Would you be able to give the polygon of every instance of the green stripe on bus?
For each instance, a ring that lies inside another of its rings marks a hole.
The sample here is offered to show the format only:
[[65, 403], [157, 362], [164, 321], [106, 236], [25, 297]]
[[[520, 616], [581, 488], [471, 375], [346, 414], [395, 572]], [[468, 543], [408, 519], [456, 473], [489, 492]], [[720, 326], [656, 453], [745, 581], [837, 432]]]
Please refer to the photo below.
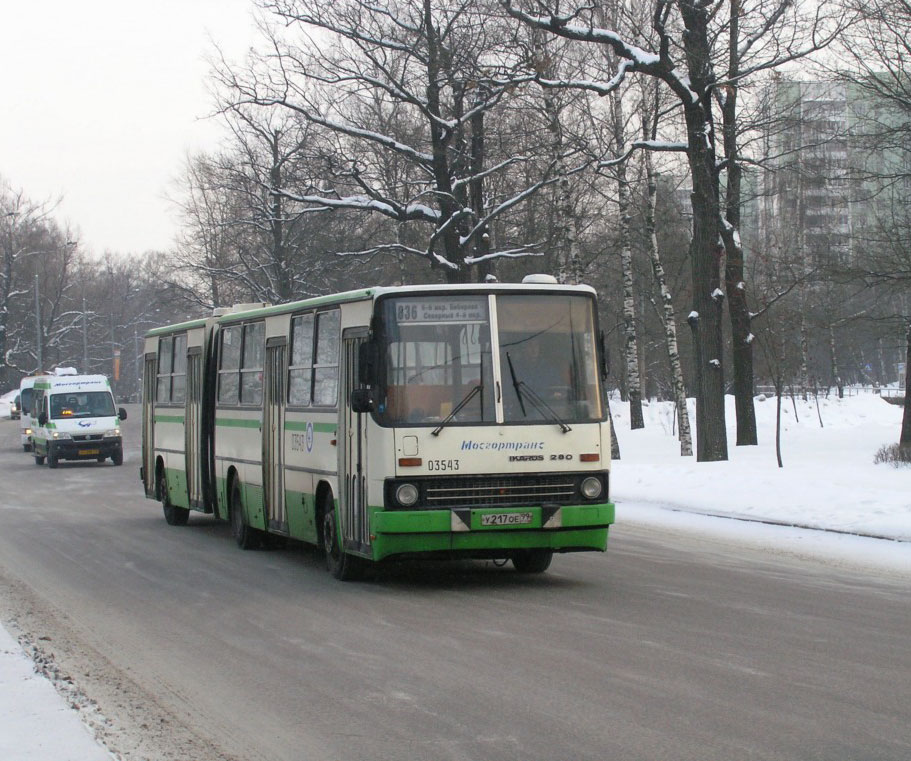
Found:
[[[337, 424], [333, 423], [312, 423], [313, 429], [315, 432], [332, 434], [337, 432]], [[306, 431], [309, 423], [305, 422], [291, 421], [286, 421], [284, 426], [285, 430], [292, 431]]]
[[172, 423], [183, 424], [186, 418], [182, 415], [154, 415], [154, 422], [159, 423]]
[[261, 424], [260, 420], [256, 419], [217, 418], [215, 422], [216, 426], [246, 428], [259, 428]]

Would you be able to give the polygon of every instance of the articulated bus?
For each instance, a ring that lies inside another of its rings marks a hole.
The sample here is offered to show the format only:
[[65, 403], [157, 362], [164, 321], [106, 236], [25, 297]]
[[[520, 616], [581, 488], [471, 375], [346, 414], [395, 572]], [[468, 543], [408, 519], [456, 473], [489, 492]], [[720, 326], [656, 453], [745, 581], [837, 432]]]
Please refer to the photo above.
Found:
[[519, 573], [545, 572], [555, 552], [605, 550], [615, 508], [609, 501], [610, 435], [603, 394], [604, 352], [598, 329], [595, 291], [587, 286], [562, 286], [541, 275], [516, 284], [377, 287], [280, 305], [239, 305], [206, 318], [151, 330], [145, 338], [141, 474], [146, 496], [161, 502], [167, 523], [183, 526], [194, 509], [229, 522], [236, 542], [244, 549], [255, 547], [270, 533], [320, 546], [332, 574], [340, 580], [357, 577], [371, 562], [424, 557], [510, 559]]

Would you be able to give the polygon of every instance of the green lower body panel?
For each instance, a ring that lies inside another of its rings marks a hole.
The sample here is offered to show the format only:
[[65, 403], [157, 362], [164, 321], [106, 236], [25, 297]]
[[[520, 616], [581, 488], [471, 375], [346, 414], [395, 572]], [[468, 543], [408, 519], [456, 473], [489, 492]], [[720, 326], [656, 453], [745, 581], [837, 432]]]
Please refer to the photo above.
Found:
[[186, 471], [173, 468], [166, 468], [165, 472], [167, 483], [169, 500], [172, 505], [183, 508], [190, 508], [187, 484]]
[[593, 505], [565, 506], [553, 509], [537, 507], [500, 509], [491, 508], [458, 510], [394, 511], [375, 510], [371, 512], [371, 540], [374, 560], [400, 555], [415, 555], [431, 553], [487, 557], [522, 549], [550, 549], [558, 552], [585, 550], [604, 551], [607, 545], [608, 529], [614, 521], [614, 505], [610, 503]]
[[315, 496], [307, 493], [292, 491], [286, 491], [285, 498], [289, 534], [292, 538], [297, 539], [313, 544], [318, 543], [318, 537], [316, 521]]

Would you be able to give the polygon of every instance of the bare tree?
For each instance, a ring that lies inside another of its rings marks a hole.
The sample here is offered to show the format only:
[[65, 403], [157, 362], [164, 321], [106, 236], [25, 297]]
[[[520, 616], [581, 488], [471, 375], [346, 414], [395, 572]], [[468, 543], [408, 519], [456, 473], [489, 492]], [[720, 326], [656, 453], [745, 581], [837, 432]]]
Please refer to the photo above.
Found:
[[[528, 183], [521, 182], [523, 167], [538, 163], [538, 153], [493, 152], [492, 147], [509, 148], [490, 138], [497, 122], [490, 118], [507, 96], [514, 98], [522, 80], [511, 76], [508, 28], [492, 19], [484, 3], [417, 0], [382, 6], [363, 0], [319, 4], [291, 1], [262, 3], [284, 26], [282, 36], [273, 28], [270, 42], [272, 53], [247, 73], [221, 67], [221, 82], [234, 93], [234, 104], [287, 110], [327, 135], [323, 182], [282, 193], [294, 202], [318, 209], [346, 209], [382, 215], [396, 223], [424, 229], [420, 246], [409, 247], [397, 240], [375, 244], [359, 253], [365, 255], [403, 251], [423, 258], [450, 280], [465, 280], [473, 267], [483, 277], [490, 260], [520, 256], [536, 249], [532, 242], [507, 240], [501, 243], [494, 238], [494, 224], [556, 178], [551, 170], [540, 173]], [[390, 183], [389, 160], [398, 166], [395, 183]], [[497, 195], [484, 189], [498, 185]], [[500, 236], [511, 228], [500, 226]]]

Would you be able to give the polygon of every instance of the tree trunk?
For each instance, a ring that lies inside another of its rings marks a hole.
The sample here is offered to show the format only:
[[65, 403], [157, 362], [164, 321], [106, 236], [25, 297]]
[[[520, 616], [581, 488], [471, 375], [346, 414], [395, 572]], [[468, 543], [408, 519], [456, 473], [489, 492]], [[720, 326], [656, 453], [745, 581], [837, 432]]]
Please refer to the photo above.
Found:
[[834, 329], [830, 324], [829, 329], [829, 338], [830, 358], [832, 370], [833, 382], [837, 389], [838, 398], [844, 398], [844, 385], [839, 373]]
[[725, 278], [732, 338], [732, 353], [736, 422], [736, 446], [756, 445], [758, 440], [753, 397], [753, 375], [752, 336], [750, 328], [750, 317], [746, 296], [743, 249], [740, 234], [742, 192], [742, 172], [737, 141], [737, 78], [739, 74], [739, 30], [740, 0], [731, 0], [730, 14], [729, 55], [728, 85], [723, 97], [723, 137], [727, 162], [726, 219], [728, 226], [722, 227], [726, 251]]
[[635, 300], [633, 279], [632, 252], [630, 239], [629, 196], [629, 187], [626, 177], [626, 167], [624, 163], [617, 166], [618, 179], [619, 235], [619, 244], [620, 248], [623, 291], [623, 310], [625, 341], [626, 372], [630, 412], [630, 425], [632, 430], [644, 428], [644, 423], [641, 399], [641, 387], [639, 371], [636, 326]]
[[[553, 205], [556, 212], [553, 223], [554, 233], [554, 253], [556, 257], [556, 277], [559, 283], [579, 284], [583, 276], [575, 221], [576, 217], [573, 200], [573, 184], [566, 175], [564, 155], [565, 145], [563, 128], [560, 118], [560, 110], [555, 99], [555, 91], [545, 87], [542, 93], [543, 109], [546, 116], [547, 129], [550, 133], [550, 156], [554, 174], [560, 178], [556, 184], [553, 193]], [[536, 31], [533, 36], [536, 70], [550, 79], [557, 77], [550, 54]]]
[[783, 390], [783, 381], [781, 376], [777, 375], [775, 379], [776, 397], [776, 456], [779, 469], [783, 467], [781, 451], [781, 401]]
[[440, 83], [442, 79], [441, 46], [434, 20], [431, 0], [424, 0], [423, 6], [424, 26], [427, 42], [427, 85], [426, 90], [427, 110], [441, 122], [431, 121], [430, 132], [432, 155], [432, 166], [436, 190], [440, 200], [441, 218], [445, 227], [442, 231], [438, 230], [439, 240], [442, 244], [445, 258], [458, 266], [457, 271], [447, 266], [444, 271], [448, 283], [466, 283], [464, 255], [457, 226], [449, 222], [459, 210], [452, 188], [452, 175], [448, 154], [450, 136], [446, 134], [442, 125], [441, 90]]
[[725, 416], [722, 321], [723, 295], [720, 289], [720, 224], [716, 157], [711, 109], [711, 87], [714, 83], [708, 27], [709, 6], [702, 3], [682, 3], [680, 7], [686, 29], [684, 35], [688, 71], [692, 88], [702, 96], [698, 102], [688, 101], [683, 105], [687, 130], [688, 158], [692, 182], [693, 234], [690, 249], [693, 290], [693, 310], [690, 322], [694, 330], [695, 377], [697, 425], [697, 461], [728, 460]]
[[899, 446], [903, 449], [911, 450], [911, 322], [909, 322], [906, 337], [905, 380], [903, 412], [903, 418]]
[[620, 460], [621, 456], [619, 444], [610, 407], [610, 403], [609, 394], [605, 394], [605, 403], [610, 427], [611, 445], [611, 460]]
[[658, 247], [655, 220], [657, 197], [657, 184], [650, 152], [645, 154], [648, 189], [648, 196], [645, 214], [646, 232], [648, 236], [653, 273], [660, 293], [663, 310], [665, 341], [670, 367], [673, 391], [677, 414], [681, 456], [693, 456], [692, 439], [688, 414], [686, 390], [679, 353], [676, 331], [676, 321], [671, 293], [668, 287]]
[[806, 400], [806, 390], [809, 385], [809, 328], [807, 320], [807, 316], [808, 304], [804, 293], [801, 298], [800, 303], [800, 329], [799, 333], [800, 341], [800, 357], [799, 380], [804, 400]]

